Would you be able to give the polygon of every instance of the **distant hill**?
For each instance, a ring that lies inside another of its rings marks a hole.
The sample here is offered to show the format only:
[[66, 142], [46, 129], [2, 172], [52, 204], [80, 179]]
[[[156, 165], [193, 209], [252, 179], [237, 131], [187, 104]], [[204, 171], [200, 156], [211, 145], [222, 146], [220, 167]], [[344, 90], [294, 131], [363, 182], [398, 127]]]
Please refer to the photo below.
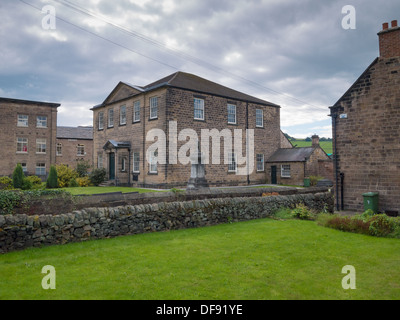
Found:
[[[295, 139], [289, 139], [289, 140], [293, 146], [300, 147], [308, 147], [312, 146], [312, 141], [301, 140]], [[333, 145], [332, 141], [321, 141], [320, 139], [320, 145], [323, 150], [329, 155], [333, 153]]]

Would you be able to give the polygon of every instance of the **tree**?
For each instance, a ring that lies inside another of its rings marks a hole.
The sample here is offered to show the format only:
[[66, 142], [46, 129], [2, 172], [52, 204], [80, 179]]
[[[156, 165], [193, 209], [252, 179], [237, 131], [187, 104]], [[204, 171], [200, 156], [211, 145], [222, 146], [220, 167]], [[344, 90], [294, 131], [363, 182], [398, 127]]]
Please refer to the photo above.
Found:
[[13, 187], [16, 189], [23, 189], [24, 179], [25, 178], [21, 164], [17, 164], [16, 168], [15, 168], [12, 176], [13, 182]]
[[57, 171], [55, 166], [51, 166], [49, 176], [46, 182], [46, 187], [50, 189], [57, 188], [58, 186], [58, 178]]

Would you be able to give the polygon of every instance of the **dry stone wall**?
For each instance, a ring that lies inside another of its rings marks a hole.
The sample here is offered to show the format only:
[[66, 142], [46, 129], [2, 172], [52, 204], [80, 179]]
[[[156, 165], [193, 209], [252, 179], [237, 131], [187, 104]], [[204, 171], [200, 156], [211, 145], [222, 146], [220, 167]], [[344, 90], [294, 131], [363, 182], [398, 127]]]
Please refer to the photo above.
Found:
[[0, 254], [30, 247], [40, 247], [50, 245], [56, 245], [95, 239], [101, 239], [125, 235], [129, 235], [152, 232], [202, 227], [223, 223], [243, 221], [268, 217], [281, 207], [293, 207], [299, 203], [303, 203], [312, 209], [320, 211], [325, 209], [333, 210], [333, 198], [330, 192], [310, 194], [301, 194], [282, 196], [260, 197], [221, 198], [176, 202], [170, 202], [134, 205], [115, 207], [89, 208], [67, 214], [53, 215], [40, 215], [29, 216], [24, 214], [0, 216]]

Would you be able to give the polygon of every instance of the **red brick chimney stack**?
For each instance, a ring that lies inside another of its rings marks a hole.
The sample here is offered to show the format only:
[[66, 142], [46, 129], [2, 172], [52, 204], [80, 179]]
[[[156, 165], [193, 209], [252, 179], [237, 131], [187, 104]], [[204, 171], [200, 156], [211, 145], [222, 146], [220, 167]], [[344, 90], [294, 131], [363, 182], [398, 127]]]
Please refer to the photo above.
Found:
[[382, 31], [378, 33], [379, 38], [380, 58], [389, 58], [396, 57], [400, 56], [400, 28], [396, 19], [391, 22], [391, 26], [389, 29], [389, 23], [384, 23]]

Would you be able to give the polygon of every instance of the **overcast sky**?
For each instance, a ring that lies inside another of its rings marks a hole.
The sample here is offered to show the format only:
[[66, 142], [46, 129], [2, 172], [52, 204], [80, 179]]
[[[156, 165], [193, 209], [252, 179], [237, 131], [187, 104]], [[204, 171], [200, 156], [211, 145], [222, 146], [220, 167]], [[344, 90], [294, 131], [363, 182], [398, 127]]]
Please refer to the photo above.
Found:
[[[4, 97], [62, 103], [58, 115], [58, 126], [92, 125], [92, 113], [89, 108], [102, 102], [120, 81], [143, 86], [178, 71], [189, 72], [240, 91], [281, 105], [281, 125], [284, 132], [299, 138], [307, 137], [315, 133], [323, 137], [332, 137], [328, 107], [334, 104], [379, 54], [377, 33], [382, 29], [382, 23], [400, 19], [400, 0], [394, 0], [203, 0], [67, 0], [0, 0], [0, 96]], [[56, 29], [45, 30], [42, 22], [51, 23], [41, 9], [47, 5], [54, 7], [56, 15]], [[347, 4], [355, 8], [355, 29], [344, 29], [341, 21], [352, 22], [342, 10]]]

